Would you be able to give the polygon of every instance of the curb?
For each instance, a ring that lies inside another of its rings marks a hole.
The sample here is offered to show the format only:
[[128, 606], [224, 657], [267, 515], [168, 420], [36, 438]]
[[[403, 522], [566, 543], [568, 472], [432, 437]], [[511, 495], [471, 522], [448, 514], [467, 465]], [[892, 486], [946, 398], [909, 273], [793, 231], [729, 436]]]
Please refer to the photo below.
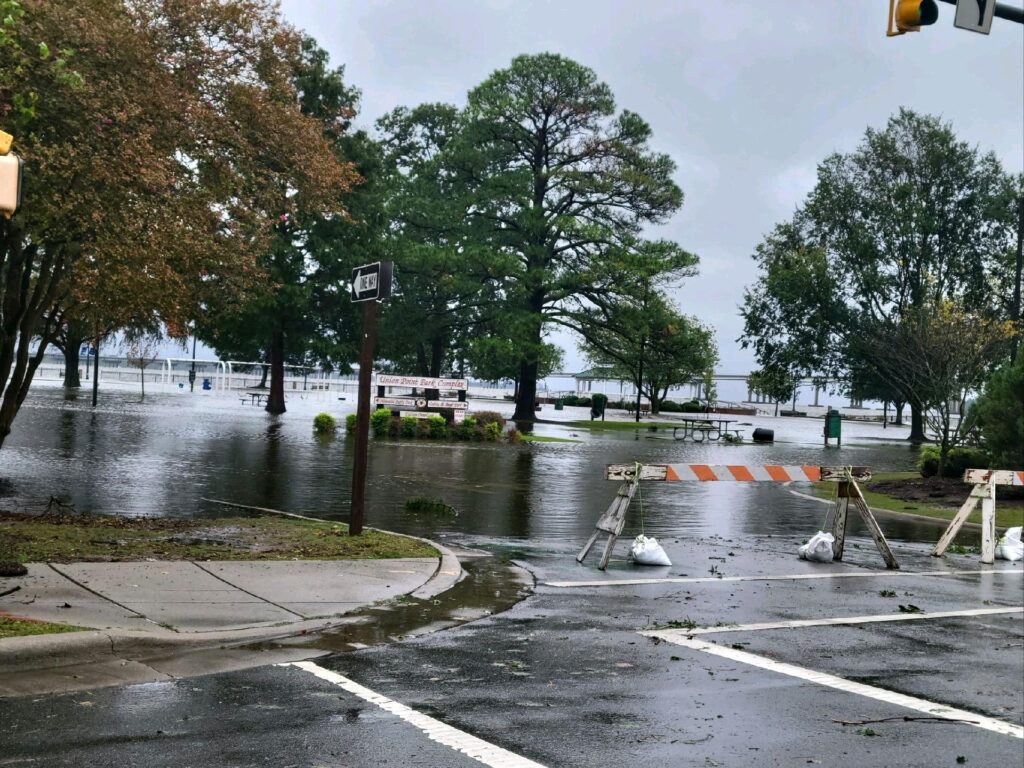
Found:
[[[193, 651], [243, 645], [255, 642], [265, 642], [319, 631], [352, 622], [345, 613], [333, 617], [251, 628], [183, 634], [161, 629], [142, 632], [119, 630], [93, 630], [0, 639], [0, 675], [45, 669], [51, 669], [128, 658], [137, 659], [161, 653]], [[423, 538], [386, 531], [380, 531], [427, 544], [439, 553], [438, 567], [426, 581], [407, 595], [417, 599], [429, 599], [451, 588], [464, 578], [465, 574], [456, 555], [444, 546]]]

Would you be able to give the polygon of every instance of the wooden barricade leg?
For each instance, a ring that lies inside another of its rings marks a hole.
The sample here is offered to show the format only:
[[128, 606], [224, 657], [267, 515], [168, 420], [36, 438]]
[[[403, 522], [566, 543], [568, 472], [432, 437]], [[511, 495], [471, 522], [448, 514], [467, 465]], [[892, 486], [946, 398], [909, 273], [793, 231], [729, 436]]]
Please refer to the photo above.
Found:
[[995, 546], [995, 494], [996, 488], [995, 483], [990, 480], [984, 487], [985, 493], [981, 500], [982, 531], [981, 562], [985, 564], [994, 564]]
[[616, 496], [608, 508], [598, 521], [594, 532], [576, 558], [578, 562], [582, 563], [602, 532], [607, 533], [609, 537], [607, 541], [599, 563], [599, 569], [604, 570], [611, 556], [614, 545], [624, 526], [626, 512], [637, 489], [639, 481], [639, 475], [620, 485]]
[[854, 503], [873, 539], [888, 569], [899, 569], [899, 565], [887, 542], [881, 529], [862, 495], [858, 485], [854, 480], [849, 483], [853, 492]]
[[986, 486], [976, 485], [972, 489], [968, 498], [954, 517], [936, 545], [932, 552], [932, 556], [941, 556], [946, 550], [966, 520], [979, 502], [988, 492]]
[[833, 559], [840, 562], [843, 556], [849, 504], [849, 483], [845, 481], [838, 484], [836, 500], [832, 515], [832, 533], [834, 537], [833, 548]]
[[613, 530], [609, 531], [609, 537], [598, 566], [599, 570], [605, 570], [611, 556], [616, 540], [624, 528], [625, 516], [632, 499], [636, 492], [639, 480], [637, 477], [629, 486], [625, 497], [619, 500], [619, 506], [615, 513], [615, 517], [616, 521]]

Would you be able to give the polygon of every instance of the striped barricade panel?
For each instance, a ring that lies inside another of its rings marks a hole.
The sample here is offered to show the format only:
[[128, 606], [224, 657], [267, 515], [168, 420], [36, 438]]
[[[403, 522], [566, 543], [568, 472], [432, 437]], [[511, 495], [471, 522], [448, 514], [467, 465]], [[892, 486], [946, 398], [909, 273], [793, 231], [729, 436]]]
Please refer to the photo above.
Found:
[[632, 480], [639, 471], [639, 480], [664, 481], [696, 481], [700, 482], [717, 481], [740, 482], [814, 482], [822, 480], [865, 480], [870, 478], [870, 471], [865, 467], [824, 467], [805, 465], [758, 465], [752, 466], [738, 465], [674, 464], [626, 464], [608, 465], [605, 479], [614, 480]]
[[969, 469], [965, 471], [963, 480], [967, 483], [974, 484], [986, 484], [990, 482], [996, 485], [1001, 485], [1024, 486], [1024, 471], [1016, 470], [995, 470]]

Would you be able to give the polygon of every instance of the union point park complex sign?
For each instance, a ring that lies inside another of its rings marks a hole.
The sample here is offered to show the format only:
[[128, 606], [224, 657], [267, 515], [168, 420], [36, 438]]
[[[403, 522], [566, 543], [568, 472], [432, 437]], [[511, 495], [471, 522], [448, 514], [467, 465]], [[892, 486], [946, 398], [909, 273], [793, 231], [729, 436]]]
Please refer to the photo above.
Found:
[[[378, 374], [376, 378], [377, 389], [376, 406], [387, 407], [404, 412], [403, 415], [424, 418], [434, 414], [421, 410], [427, 408], [453, 409], [456, 422], [461, 422], [468, 407], [465, 397], [468, 390], [468, 381], [464, 379], [448, 379], [425, 377]], [[401, 396], [385, 396], [385, 387], [395, 387], [454, 391], [458, 392], [458, 399], [427, 399], [419, 397]]]

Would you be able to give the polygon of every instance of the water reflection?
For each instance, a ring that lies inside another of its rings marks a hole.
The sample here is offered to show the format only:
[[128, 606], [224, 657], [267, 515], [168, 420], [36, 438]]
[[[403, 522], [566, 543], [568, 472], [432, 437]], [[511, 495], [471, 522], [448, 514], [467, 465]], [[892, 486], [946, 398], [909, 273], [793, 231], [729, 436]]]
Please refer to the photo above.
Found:
[[[341, 429], [336, 437], [315, 437], [311, 428], [313, 415], [326, 409], [342, 421], [352, 402], [340, 403], [332, 393], [289, 400], [289, 413], [278, 418], [229, 397], [152, 394], [142, 404], [134, 393], [105, 392], [98, 409], [89, 408], [89, 398], [67, 398], [61, 389], [33, 391], [0, 454], [0, 477], [10, 481], [11, 494], [0, 499], [2, 508], [37, 512], [52, 495], [68, 497], [80, 511], [134, 515], [183, 516], [237, 513], [202, 501], [203, 497], [345, 520], [349, 511], [353, 443]], [[367, 524], [422, 535], [458, 533], [569, 544], [587, 539], [594, 522], [615, 496], [616, 484], [602, 480], [606, 463], [659, 462], [754, 464], [851, 464], [891, 470], [910, 469], [916, 456], [905, 443], [880, 441], [881, 429], [852, 426], [842, 448], [820, 446], [820, 424], [794, 422], [774, 445], [677, 444], [665, 430], [579, 431], [580, 443], [504, 445], [478, 443], [443, 445], [422, 442], [370, 441]], [[776, 484], [649, 484], [630, 510], [629, 530], [641, 526], [651, 535], [803, 535], [820, 527], [826, 505], [797, 497]], [[438, 496], [458, 510], [458, 518], [440, 518], [408, 513], [404, 501], [415, 495]], [[935, 527], [901, 518], [883, 521], [888, 536], [934, 541]], [[536, 433], [569, 436], [573, 428], [541, 424]]]

